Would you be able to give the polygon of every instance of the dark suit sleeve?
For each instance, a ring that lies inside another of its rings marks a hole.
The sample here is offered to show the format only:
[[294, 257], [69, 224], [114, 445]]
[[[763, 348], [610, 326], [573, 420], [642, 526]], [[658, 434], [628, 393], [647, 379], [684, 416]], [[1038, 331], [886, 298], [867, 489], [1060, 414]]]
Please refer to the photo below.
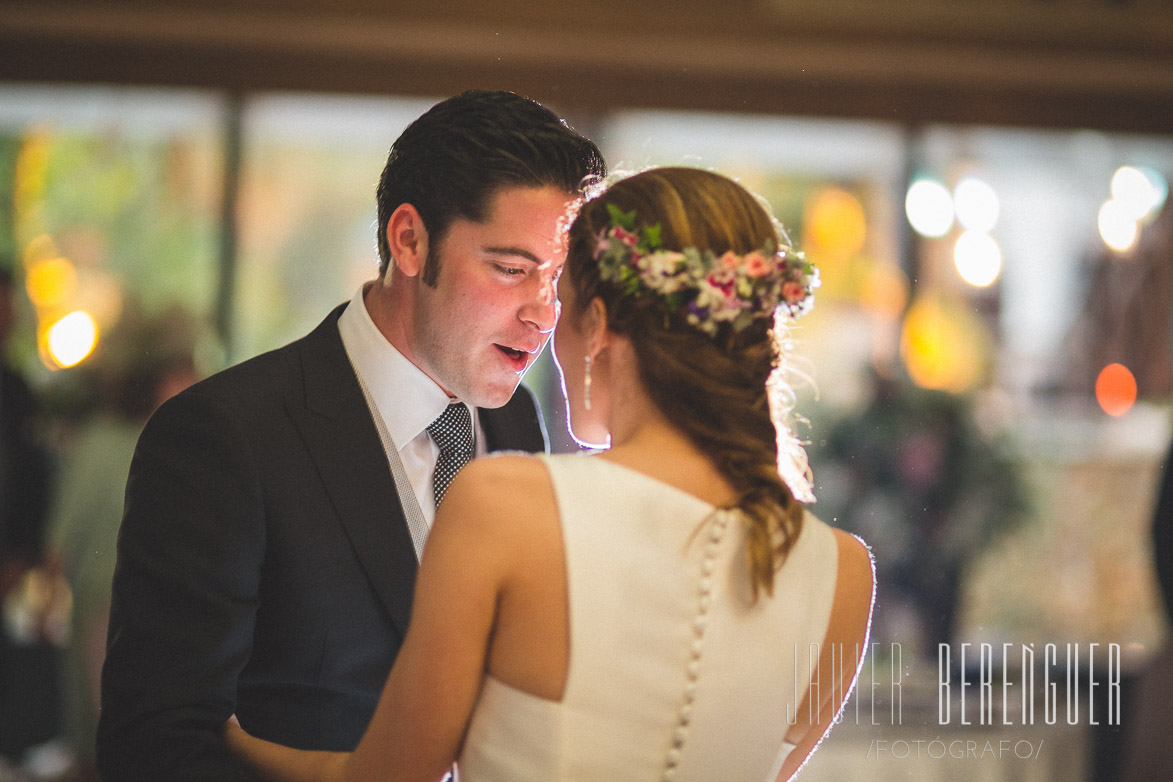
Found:
[[110, 782], [210, 780], [225, 782], [256, 779], [229, 751], [221, 738], [222, 725], [235, 709], [237, 678], [250, 656], [265, 542], [265, 526], [258, 477], [247, 440], [223, 403], [192, 389], [167, 403], [151, 418], [139, 441], [130, 471], [123, 522], [120, 530], [107, 655], [102, 678], [102, 711], [98, 735], [98, 761], [102, 778]]

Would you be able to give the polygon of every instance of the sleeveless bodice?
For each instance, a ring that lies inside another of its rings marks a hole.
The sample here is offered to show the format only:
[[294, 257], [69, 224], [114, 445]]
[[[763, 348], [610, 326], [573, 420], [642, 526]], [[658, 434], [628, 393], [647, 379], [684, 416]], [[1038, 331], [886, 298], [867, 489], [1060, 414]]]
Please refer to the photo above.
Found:
[[710, 780], [773, 780], [791, 746], [782, 740], [806, 691], [812, 662], [826, 633], [837, 576], [837, 547], [831, 529], [808, 513], [799, 538], [775, 580], [774, 594], [751, 605], [745, 554], [745, 535], [738, 511], [722, 511], [685, 492], [602, 458], [575, 454], [545, 457], [552, 481], [564, 538], [569, 602], [570, 652], [567, 684], [561, 703], [535, 697], [488, 676], [476, 705], [459, 765], [463, 782], [517, 782], [529, 780], [662, 780], [670, 751], [678, 747], [672, 777], [679, 782]]

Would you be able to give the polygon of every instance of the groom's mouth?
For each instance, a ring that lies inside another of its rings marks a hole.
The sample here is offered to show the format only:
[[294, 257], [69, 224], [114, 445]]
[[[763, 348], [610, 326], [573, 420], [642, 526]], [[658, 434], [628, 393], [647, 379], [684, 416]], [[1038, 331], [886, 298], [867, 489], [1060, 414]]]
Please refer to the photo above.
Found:
[[529, 365], [531, 361], [536, 354], [536, 350], [532, 353], [522, 349], [498, 344], [493, 345], [505, 356], [509, 364], [515, 371], [520, 372], [525, 370]]

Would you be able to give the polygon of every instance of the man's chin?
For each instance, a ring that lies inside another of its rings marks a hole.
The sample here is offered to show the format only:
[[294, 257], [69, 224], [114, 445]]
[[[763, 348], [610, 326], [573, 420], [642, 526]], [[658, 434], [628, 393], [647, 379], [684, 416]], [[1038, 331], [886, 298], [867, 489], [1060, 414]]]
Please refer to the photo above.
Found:
[[512, 383], [497, 383], [490, 387], [483, 386], [473, 390], [470, 394], [460, 397], [477, 408], [494, 409], [502, 407], [510, 401], [520, 384], [521, 375], [516, 375], [511, 378]]

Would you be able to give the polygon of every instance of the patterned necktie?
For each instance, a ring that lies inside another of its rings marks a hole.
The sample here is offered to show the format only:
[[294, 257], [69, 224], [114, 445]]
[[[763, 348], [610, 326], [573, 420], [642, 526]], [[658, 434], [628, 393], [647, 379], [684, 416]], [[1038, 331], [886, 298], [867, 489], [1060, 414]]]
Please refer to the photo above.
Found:
[[427, 427], [427, 431], [440, 448], [440, 453], [433, 476], [433, 487], [435, 504], [438, 508], [451, 482], [460, 469], [473, 458], [474, 450], [471, 416], [468, 407], [462, 403], [451, 403], [440, 416]]

